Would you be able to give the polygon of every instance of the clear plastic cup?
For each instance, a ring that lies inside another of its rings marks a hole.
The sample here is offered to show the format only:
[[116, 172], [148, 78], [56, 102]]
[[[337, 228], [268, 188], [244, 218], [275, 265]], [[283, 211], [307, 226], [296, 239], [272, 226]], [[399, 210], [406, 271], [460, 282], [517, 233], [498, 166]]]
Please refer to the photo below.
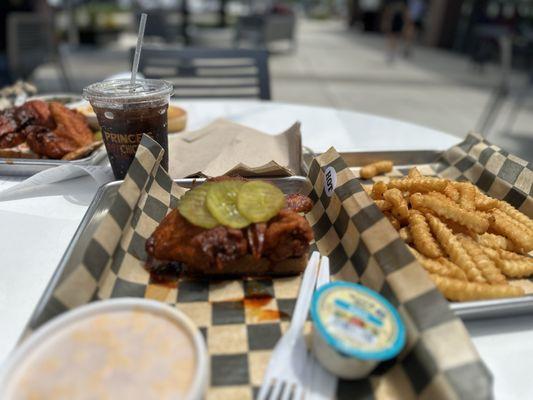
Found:
[[168, 170], [168, 150], [167, 113], [168, 105], [173, 88], [171, 84], [162, 80], [137, 80], [133, 87], [128, 79], [116, 79], [91, 84], [83, 90], [83, 97], [90, 102], [96, 114], [113, 172], [117, 179], [124, 178], [134, 157], [143, 134], [147, 134], [159, 143], [165, 151], [161, 166]]

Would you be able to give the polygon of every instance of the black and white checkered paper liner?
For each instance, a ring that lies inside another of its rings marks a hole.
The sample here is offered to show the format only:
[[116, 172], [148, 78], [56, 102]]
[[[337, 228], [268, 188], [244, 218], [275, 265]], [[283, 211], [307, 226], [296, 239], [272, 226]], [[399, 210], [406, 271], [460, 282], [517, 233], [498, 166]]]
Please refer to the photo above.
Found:
[[473, 346], [464, 325], [450, 310], [448, 304], [416, 261], [387, 219], [366, 193], [350, 168], [333, 148], [312, 161], [309, 171], [309, 178], [314, 187], [310, 196], [314, 203], [313, 209], [307, 216], [313, 228], [316, 245], [322, 254], [329, 256], [333, 279], [358, 282], [382, 294], [398, 309], [407, 329], [407, 345], [399, 357], [378, 367], [367, 380], [339, 382], [339, 393], [351, 392], [355, 398], [420, 398], [427, 399], [448, 398], [485, 399], [491, 397], [492, 379]]
[[[57, 314], [94, 300], [130, 296], [155, 299], [176, 307], [188, 315], [202, 331], [206, 340], [211, 362], [211, 380], [206, 399], [252, 399], [259, 387], [273, 347], [287, 328], [299, 287], [300, 277], [244, 280], [182, 280], [175, 287], [153, 283], [143, 267], [146, 259], [145, 242], [161, 220], [175, 206], [184, 189], [177, 186], [159, 165], [162, 155], [160, 146], [148, 137], [144, 137], [135, 159], [113, 205], [102, 221], [89, 245], [80, 266], [62, 279], [32, 327], [34, 329]], [[400, 356], [379, 366], [368, 379], [338, 382], [337, 397], [343, 399], [438, 399], [443, 398], [486, 399], [492, 397], [492, 378], [476, 352], [461, 321], [454, 316], [447, 303], [412, 256], [387, 220], [364, 191], [358, 179], [335, 150], [331, 149], [312, 161], [309, 174], [313, 189], [310, 194], [315, 206], [307, 216], [315, 233], [315, 247], [330, 258], [333, 278], [361, 283], [381, 293], [397, 307], [407, 327], [407, 344]], [[438, 170], [439, 174], [456, 179], [469, 179], [495, 197], [504, 198], [530, 215], [532, 178], [530, 165], [486, 143], [479, 136], [469, 135], [464, 142], [444, 153]], [[247, 307], [247, 303], [266, 298], [261, 307]]]
[[473, 183], [490, 196], [506, 201], [533, 219], [533, 163], [515, 156], [488, 142], [481, 135], [470, 133], [463, 142], [443, 153], [437, 173], [442, 177], [459, 180], [467, 180]]

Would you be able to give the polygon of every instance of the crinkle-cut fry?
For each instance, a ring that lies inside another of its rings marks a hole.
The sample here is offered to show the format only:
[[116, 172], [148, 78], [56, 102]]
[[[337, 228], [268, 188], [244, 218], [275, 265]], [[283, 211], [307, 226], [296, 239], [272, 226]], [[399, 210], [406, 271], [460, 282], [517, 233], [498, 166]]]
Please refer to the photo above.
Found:
[[383, 194], [388, 188], [386, 183], [382, 181], [380, 181], [373, 184], [372, 189], [371, 196], [374, 200], [383, 199]]
[[393, 162], [389, 160], [384, 160], [380, 161], [374, 162], [364, 166], [360, 170], [360, 177], [364, 179], [368, 179], [372, 178], [377, 175], [385, 173], [392, 171], [393, 166]]
[[466, 227], [479, 234], [486, 232], [489, 226], [489, 219], [477, 212], [467, 211], [452, 203], [451, 200], [445, 201], [433, 195], [423, 195], [419, 193], [411, 195], [410, 201], [413, 208], [419, 209], [421, 207], [429, 208], [436, 214], [445, 218], [450, 219]]
[[445, 266], [437, 261], [433, 259], [427, 258], [421, 255], [417, 256], [415, 255], [417, 259], [424, 269], [430, 273], [442, 276], [446, 276], [452, 278], [454, 277], [449, 269]]
[[524, 257], [521, 259], [499, 259], [498, 265], [501, 270], [504, 274], [510, 278], [525, 278], [529, 277], [533, 275], [533, 259], [528, 257]]
[[407, 191], [412, 193], [419, 192], [425, 193], [433, 191], [437, 191], [439, 192], [443, 191], [447, 184], [449, 180], [444, 179], [429, 177], [424, 177], [420, 178], [415, 178], [393, 179], [388, 183], [388, 188], [395, 188], [401, 190], [402, 192]]
[[400, 222], [408, 220], [409, 215], [409, 211], [407, 201], [405, 200], [401, 191], [397, 189], [389, 189], [383, 193], [383, 198], [392, 204], [392, 213]]
[[464, 209], [470, 211], [474, 211], [476, 208], [475, 203], [476, 191], [475, 186], [468, 182], [457, 182], [456, 186], [460, 194], [459, 205]]
[[489, 216], [491, 230], [508, 238], [517, 248], [526, 253], [530, 252], [533, 248], [533, 234], [530, 233], [526, 226], [511, 217], [503, 211], [499, 209], [493, 209], [490, 218]]
[[498, 267], [499, 267], [498, 262], [499, 259], [500, 261], [500, 256], [498, 250], [494, 249], [490, 247], [484, 246], [482, 245], [481, 247], [483, 252], [495, 262]]
[[454, 184], [450, 182], [445, 187], [443, 193], [449, 198], [455, 202], [458, 202], [460, 198], [460, 194], [458, 190], [455, 188]]
[[430, 196], [436, 198], [440, 200], [449, 203], [447, 204], [457, 205], [454, 201], [443, 193], [434, 191], [428, 193], [425, 195]]
[[408, 172], [408, 178], [422, 178], [423, 176], [420, 172], [417, 167], [412, 167]]
[[533, 258], [528, 256], [524, 256], [508, 251], [501, 249], [495, 249], [485, 246], [481, 246], [484, 253], [493, 260], [502, 273], [510, 278], [524, 278], [533, 275]]
[[486, 281], [481, 272], [456, 237], [449, 228], [447, 228], [445, 224], [436, 217], [428, 214], [427, 218], [432, 231], [440, 244], [452, 261], [462, 269], [470, 280], [476, 282], [484, 282]]
[[442, 257], [435, 260], [437, 261], [444, 265], [446, 265], [448, 269], [452, 271], [455, 278], [458, 279], [467, 281], [468, 279], [467, 275], [466, 274], [461, 268], [451, 261], [444, 257]]
[[[435, 259], [428, 258], [421, 254], [413, 248], [409, 247], [409, 248], [415, 257], [424, 268], [430, 273], [457, 279], [463, 280], [467, 280], [466, 274], [457, 266], [451, 262], [443, 258]], [[443, 262], [444, 259], [448, 262]]]
[[437, 242], [432, 235], [428, 224], [423, 214], [415, 210], [411, 210], [409, 213], [409, 223], [414, 245], [419, 252], [430, 258], [437, 258], [442, 256], [443, 254]]
[[484, 253], [479, 244], [467, 236], [461, 235], [459, 238], [460, 242], [475, 263], [477, 267], [481, 272], [484, 278], [490, 283], [500, 284], [506, 282], [506, 279], [494, 261]]
[[507, 260], [519, 260], [530, 259], [530, 257], [521, 255], [514, 252], [501, 249], [497, 249], [500, 258]]
[[488, 196], [486, 194], [482, 193], [480, 189], [476, 187], [475, 205], [476, 209], [480, 211], [489, 211], [497, 206], [498, 202], [498, 200]]
[[384, 212], [384, 214], [388, 219], [395, 229], [398, 230], [401, 228], [401, 225], [399, 221], [388, 211]]
[[375, 203], [381, 211], [387, 211], [391, 210], [393, 206], [390, 202], [386, 200], [382, 200], [378, 199], [379, 200], [375, 200]]
[[413, 241], [413, 239], [410, 228], [408, 226], [404, 226], [406, 227], [402, 227], [399, 231], [399, 234], [402, 239], [403, 240], [407, 243], [412, 243]]
[[497, 208], [501, 210], [506, 214], [515, 220], [526, 226], [529, 230], [531, 235], [533, 232], [533, 219], [530, 219], [529, 217], [518, 210], [505, 201], [497, 201]]
[[494, 234], [486, 232], [486, 233], [479, 235], [475, 235], [475, 239], [480, 245], [488, 247], [495, 249], [499, 249], [508, 250], [512, 251], [513, 249], [512, 243], [504, 236]]
[[[434, 191], [426, 194], [424, 195], [429, 196], [430, 196], [439, 200], [447, 203], [452, 206], [458, 207], [461, 209], [463, 208], [459, 205], [461, 204], [456, 203], [450, 198], [443, 193]], [[463, 211], [468, 211], [479, 216], [479, 218], [488, 220], [489, 214], [485, 212], [474, 210], [467, 210], [463, 209]]]
[[451, 229], [454, 234], [463, 234], [469, 236], [473, 236], [477, 234], [468, 228], [454, 221], [447, 218], [441, 217], [439, 219], [446, 224], [447, 227]]
[[516, 286], [506, 285], [493, 285], [485, 283], [463, 281], [461, 280], [445, 277], [434, 274], [429, 275], [437, 287], [448, 300], [455, 301], [468, 301], [490, 299], [494, 299], [523, 296], [524, 292], [522, 288]]
[[433, 215], [437, 215], [431, 209], [424, 207], [417, 207], [416, 210], [421, 212], [422, 214], [426, 215], [430, 214]]

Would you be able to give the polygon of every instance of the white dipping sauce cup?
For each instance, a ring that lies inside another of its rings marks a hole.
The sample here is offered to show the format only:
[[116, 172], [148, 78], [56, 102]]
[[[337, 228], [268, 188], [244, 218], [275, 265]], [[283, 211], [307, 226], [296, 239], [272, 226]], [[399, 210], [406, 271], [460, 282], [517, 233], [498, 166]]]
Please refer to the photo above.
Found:
[[[202, 399], [208, 383], [209, 373], [209, 360], [203, 337], [197, 328], [187, 316], [177, 309], [165, 304], [156, 301], [137, 298], [121, 298], [96, 302], [76, 308], [53, 319], [41, 327], [22, 343], [11, 355], [0, 372], [0, 398], [4, 400], [10, 400], [16, 396], [12, 393], [16, 388], [14, 377], [17, 373], [22, 374], [18, 369], [26, 364], [32, 366], [28, 360], [41, 346], [51, 342], [54, 337], [66, 329], [83, 320], [101, 315], [106, 315], [116, 312], [137, 312], [131, 316], [147, 313], [150, 317], [162, 317], [175, 324], [188, 338], [193, 347], [192, 351], [195, 356], [194, 371], [184, 399], [191, 400]], [[143, 360], [134, 360], [140, 365]], [[166, 354], [166, 357], [172, 357], [172, 354]]]

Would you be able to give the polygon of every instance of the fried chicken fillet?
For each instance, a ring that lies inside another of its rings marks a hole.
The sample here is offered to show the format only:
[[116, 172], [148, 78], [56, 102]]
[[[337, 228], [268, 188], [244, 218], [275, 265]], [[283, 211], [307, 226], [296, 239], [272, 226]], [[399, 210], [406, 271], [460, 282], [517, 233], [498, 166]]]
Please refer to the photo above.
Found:
[[286, 199], [286, 207], [268, 222], [252, 224], [242, 229], [236, 229], [219, 226], [208, 230], [192, 225], [175, 209], [166, 216], [147, 241], [146, 246], [147, 253], [152, 259], [152, 270], [166, 263], [177, 261], [184, 263], [188, 273], [206, 275], [282, 275], [298, 273], [302, 271], [307, 263], [307, 256], [309, 249], [309, 243], [313, 238], [312, 230], [307, 221], [300, 213], [309, 211], [312, 206], [311, 199], [301, 195], [288, 195]]

